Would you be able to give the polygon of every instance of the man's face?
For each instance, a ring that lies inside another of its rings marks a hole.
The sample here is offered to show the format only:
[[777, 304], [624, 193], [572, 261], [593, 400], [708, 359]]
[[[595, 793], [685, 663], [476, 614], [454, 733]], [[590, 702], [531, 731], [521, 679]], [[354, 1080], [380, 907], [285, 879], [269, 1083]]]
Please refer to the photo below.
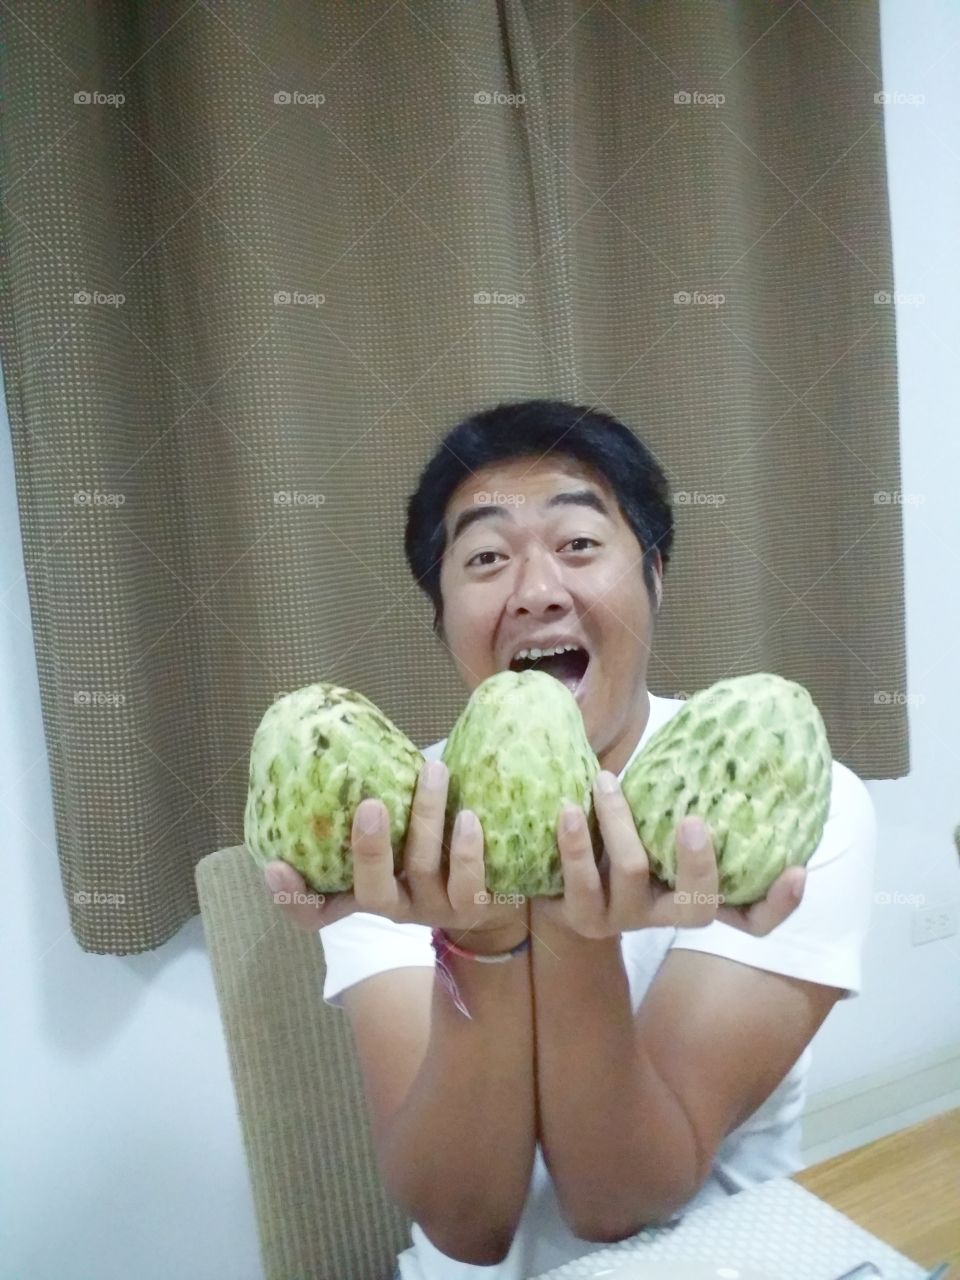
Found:
[[[495, 673], [509, 668], [519, 649], [568, 638], [588, 652], [589, 662], [578, 687], [576, 659], [567, 659], [571, 673], [565, 681], [577, 697], [590, 743], [603, 766], [618, 773], [638, 740], [647, 718], [646, 675], [653, 618], [642, 572], [641, 549], [604, 478], [571, 457], [553, 455], [540, 459], [522, 458], [483, 469], [463, 482], [452, 496], [445, 515], [446, 545], [440, 575], [445, 638], [458, 670], [470, 690]], [[585, 492], [601, 502], [607, 514], [581, 502], [547, 503], [558, 495]], [[657, 596], [660, 590], [660, 556], [655, 557]]]

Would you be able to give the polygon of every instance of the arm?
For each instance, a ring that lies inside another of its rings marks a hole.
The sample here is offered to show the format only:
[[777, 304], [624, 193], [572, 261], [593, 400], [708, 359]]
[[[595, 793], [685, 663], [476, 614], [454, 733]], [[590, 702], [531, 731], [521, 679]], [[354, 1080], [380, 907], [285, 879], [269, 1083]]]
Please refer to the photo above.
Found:
[[703, 1157], [688, 1115], [678, 1098], [657, 1075], [634, 1026], [619, 938], [587, 939], [537, 917], [535, 899], [532, 917], [532, 967], [534, 991], [538, 1107], [542, 1152], [570, 1227], [583, 1240], [614, 1241], [669, 1216], [690, 1198], [698, 1184]]
[[708, 1175], [716, 1151], [725, 1136], [755, 1112], [790, 1070], [841, 994], [839, 989], [788, 977], [705, 953], [673, 950], [667, 954], [635, 1016], [631, 1015], [627, 979], [617, 938], [590, 940], [538, 918], [536, 900], [531, 915], [538, 1102], [543, 1153], [571, 1228], [584, 1239], [613, 1242], [672, 1216], [696, 1194]]
[[[390, 1191], [441, 1252], [474, 1266], [500, 1263], [509, 1251], [528, 1192], [536, 1144], [530, 951], [502, 965], [486, 965], [452, 955], [448, 961], [472, 1019], [463, 1016], [437, 978], [434, 982], [428, 1048], [422, 1067], [382, 1141], [380, 1160], [384, 1179]], [[464, 938], [463, 947], [492, 954], [510, 949], [526, 936], [526, 922], [522, 927]]]

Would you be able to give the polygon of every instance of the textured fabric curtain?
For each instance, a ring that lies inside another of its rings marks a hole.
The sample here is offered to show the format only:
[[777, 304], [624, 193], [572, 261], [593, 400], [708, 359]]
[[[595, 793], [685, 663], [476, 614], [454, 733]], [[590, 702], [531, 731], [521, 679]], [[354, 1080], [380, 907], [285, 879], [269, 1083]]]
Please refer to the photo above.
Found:
[[675, 492], [677, 534], [650, 671], [652, 691], [677, 696], [727, 675], [768, 669], [805, 683], [824, 713], [835, 756], [866, 778], [894, 778], [907, 772], [903, 572], [891, 262], [876, 3], [625, 4], [490, 0], [349, 5], [311, 0], [187, 0], [159, 5], [21, 5], [4, 12], [3, 271], [0, 334], [63, 880], [73, 932], [84, 951], [123, 954], [157, 947], [197, 911], [194, 864], [217, 846], [240, 843], [250, 738], [265, 708], [281, 692], [323, 678], [362, 690], [420, 744], [446, 734], [466, 695], [431, 631], [431, 610], [407, 571], [401, 543], [406, 499], [437, 440], [462, 414], [501, 400], [546, 396], [601, 406], [624, 418], [658, 454]]

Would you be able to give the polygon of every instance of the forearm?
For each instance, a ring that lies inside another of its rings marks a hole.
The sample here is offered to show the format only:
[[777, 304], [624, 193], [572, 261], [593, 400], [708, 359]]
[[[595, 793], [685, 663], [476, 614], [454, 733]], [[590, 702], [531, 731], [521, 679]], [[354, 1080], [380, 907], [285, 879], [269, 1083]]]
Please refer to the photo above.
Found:
[[585, 1239], [621, 1239], [649, 1223], [665, 1220], [688, 1200], [697, 1185], [699, 1164], [695, 1134], [680, 1103], [655, 1070], [636, 1033], [619, 939], [589, 940], [539, 921], [533, 912], [532, 971], [535, 1022], [539, 1140], [562, 1206], [573, 1231]]
[[[426, 1059], [384, 1142], [382, 1161], [385, 1180], [392, 1194], [444, 1254], [474, 1265], [493, 1265], [507, 1256], [528, 1192], [536, 1145], [530, 952], [526, 951], [504, 964], [490, 965], [451, 955], [447, 960], [472, 1019], [461, 1014], [438, 978], [434, 986], [429, 1047]], [[509, 949], [526, 935], [524, 927], [496, 937], [462, 939], [464, 948], [492, 953]]]

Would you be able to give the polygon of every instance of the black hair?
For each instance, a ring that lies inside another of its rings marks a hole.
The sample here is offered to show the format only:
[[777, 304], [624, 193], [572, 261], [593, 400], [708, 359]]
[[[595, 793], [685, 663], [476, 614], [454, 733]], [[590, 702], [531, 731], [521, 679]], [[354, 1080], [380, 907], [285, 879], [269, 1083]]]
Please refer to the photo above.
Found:
[[434, 605], [434, 630], [442, 635], [443, 605], [440, 587], [440, 567], [446, 543], [444, 519], [449, 498], [467, 477], [487, 466], [531, 455], [538, 458], [550, 453], [571, 456], [601, 473], [615, 494], [622, 514], [641, 546], [644, 582], [655, 611], [654, 551], [659, 551], [663, 573], [670, 558], [674, 529], [667, 479], [653, 454], [629, 428], [611, 414], [557, 400], [536, 399], [504, 404], [467, 416], [448, 432], [423, 470], [416, 491], [409, 496], [404, 551], [413, 576]]

